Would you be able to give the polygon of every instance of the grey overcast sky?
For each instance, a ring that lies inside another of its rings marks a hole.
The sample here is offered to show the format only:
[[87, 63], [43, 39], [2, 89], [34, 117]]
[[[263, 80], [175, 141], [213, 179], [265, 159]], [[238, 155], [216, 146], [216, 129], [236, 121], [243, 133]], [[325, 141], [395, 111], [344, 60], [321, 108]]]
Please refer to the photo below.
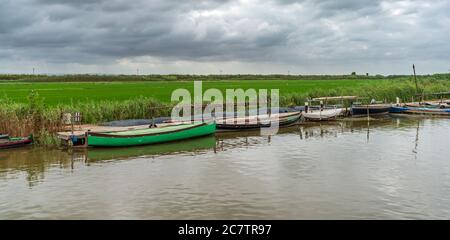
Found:
[[211, 74], [224, 73], [253, 73], [268, 74], [272, 73], [311, 74], [346, 74], [352, 72], [378, 74], [411, 74], [411, 64], [416, 63], [419, 73], [449, 72], [450, 68], [450, 0], [425, 1], [327, 0], [322, 1], [306, 0], [280, 0], [266, 1], [250, 0], [208, 1], [188, 0], [182, 1], [150, 0], [0, 0], [0, 73], [31, 73], [33, 67], [40, 73], [91, 73], [134, 74], [138, 68], [142, 74], [161, 73]]

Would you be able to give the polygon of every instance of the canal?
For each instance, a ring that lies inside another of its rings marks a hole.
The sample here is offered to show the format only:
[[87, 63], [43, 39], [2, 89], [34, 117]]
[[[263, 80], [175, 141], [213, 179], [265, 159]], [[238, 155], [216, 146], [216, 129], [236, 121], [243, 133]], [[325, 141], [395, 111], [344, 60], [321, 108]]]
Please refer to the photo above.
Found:
[[259, 136], [258, 132], [229, 133], [169, 144], [120, 149], [89, 149], [73, 151], [30, 148], [0, 151], [0, 219], [230, 219], [426, 219], [430, 218], [447, 219], [450, 215], [450, 118], [389, 117], [384, 119], [368, 122], [364, 120], [308, 124], [283, 129], [273, 137]]

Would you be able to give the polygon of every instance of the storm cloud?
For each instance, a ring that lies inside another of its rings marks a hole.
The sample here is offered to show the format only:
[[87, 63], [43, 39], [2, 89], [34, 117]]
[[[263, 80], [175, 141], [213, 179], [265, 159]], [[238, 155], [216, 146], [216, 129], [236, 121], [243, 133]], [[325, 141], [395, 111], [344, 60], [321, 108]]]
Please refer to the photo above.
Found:
[[364, 72], [386, 74], [409, 73], [411, 64], [418, 64], [421, 73], [446, 72], [450, 69], [450, 1], [401, 1], [345, 0], [337, 1], [289, 0], [267, 1], [243, 0], [216, 1], [112, 0], [2, 0], [0, 11], [0, 72], [30, 72], [33, 67], [44, 73], [133, 73], [138, 67], [142, 73], [251, 73], [280, 73], [305, 74]]

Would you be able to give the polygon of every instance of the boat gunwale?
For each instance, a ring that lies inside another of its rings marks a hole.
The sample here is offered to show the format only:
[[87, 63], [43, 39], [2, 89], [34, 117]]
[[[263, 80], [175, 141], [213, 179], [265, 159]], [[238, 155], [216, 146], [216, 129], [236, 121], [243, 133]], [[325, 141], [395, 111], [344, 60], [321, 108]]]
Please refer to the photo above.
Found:
[[170, 131], [164, 132], [160, 132], [144, 134], [126, 135], [116, 135], [109, 133], [92, 132], [88, 132], [88, 137], [98, 137], [117, 138], [134, 138], [138, 137], [155, 136], [161, 135], [174, 133], [193, 129], [206, 126], [208, 125], [215, 124], [214, 122], [202, 122], [202, 123], [191, 126], [186, 128], [182, 128]]

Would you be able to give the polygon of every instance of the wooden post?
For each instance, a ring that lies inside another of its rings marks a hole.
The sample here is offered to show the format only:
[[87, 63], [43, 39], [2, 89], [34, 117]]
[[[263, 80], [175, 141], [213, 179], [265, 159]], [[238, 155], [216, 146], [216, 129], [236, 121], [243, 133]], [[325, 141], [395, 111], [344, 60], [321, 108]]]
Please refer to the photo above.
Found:
[[[336, 113], [337, 111], [337, 106], [335, 104], [334, 109]], [[334, 119], [337, 119], [337, 113], [334, 117]]]
[[416, 75], [415, 65], [413, 63], [413, 68], [414, 78], [416, 89], [416, 94], [420, 93], [419, 92], [417, 80]]
[[370, 121], [370, 115], [369, 108], [369, 104], [366, 105], [367, 111], [367, 120]]
[[71, 132], [73, 136], [74, 134], [74, 120], [75, 120], [73, 115], [71, 113]]
[[224, 104], [222, 104], [222, 119], [223, 123], [225, 123], [226, 117], [226, 103]]
[[320, 103], [320, 105], [319, 109], [320, 107], [319, 112], [319, 120], [322, 120], [322, 115], [321, 115], [323, 110], [323, 106], [324, 106], [322, 99], [319, 103]]
[[76, 125], [78, 125], [78, 129], [81, 129], [81, 118], [82, 116], [80, 112], [75, 112], [74, 115], [74, 119], [75, 123], [79, 123]]
[[84, 147], [88, 147], [88, 132], [85, 132], [85, 136]]

